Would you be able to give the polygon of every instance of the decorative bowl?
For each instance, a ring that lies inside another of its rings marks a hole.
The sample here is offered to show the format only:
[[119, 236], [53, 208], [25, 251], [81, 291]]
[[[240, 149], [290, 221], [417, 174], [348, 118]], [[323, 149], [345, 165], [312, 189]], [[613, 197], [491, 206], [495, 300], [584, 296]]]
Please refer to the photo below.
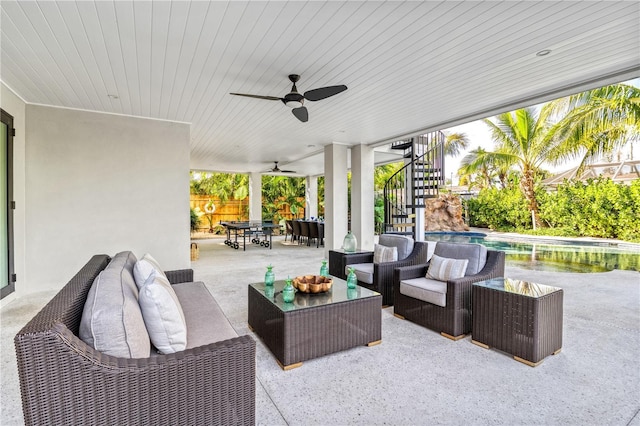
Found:
[[306, 275], [304, 276], [298, 276], [293, 279], [293, 286], [299, 291], [303, 293], [321, 293], [326, 292], [331, 289], [333, 282], [334, 281], [330, 278], [318, 275]]

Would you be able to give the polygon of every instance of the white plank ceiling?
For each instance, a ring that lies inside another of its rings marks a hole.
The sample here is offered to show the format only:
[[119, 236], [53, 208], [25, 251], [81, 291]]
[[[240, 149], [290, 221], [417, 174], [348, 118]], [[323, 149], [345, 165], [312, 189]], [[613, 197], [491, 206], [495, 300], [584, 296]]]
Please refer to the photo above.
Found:
[[[323, 169], [323, 147], [331, 143], [381, 145], [388, 141], [427, 130], [436, 130], [602, 85], [640, 76], [640, 1], [575, 2], [571, 1], [537, 2], [378, 2], [114, 1], [1, 1], [0, 79], [26, 102], [191, 123], [191, 166], [195, 169], [244, 172], [266, 171], [278, 159], [281, 168], [298, 170], [302, 174], [321, 174]], [[301, 74], [298, 89], [302, 92], [318, 87], [345, 84], [349, 90], [325, 100], [306, 103], [310, 117], [307, 123], [299, 122], [281, 102], [231, 96], [229, 91], [283, 97], [291, 88], [287, 74]], [[544, 48], [552, 51], [544, 57], [535, 55]], [[380, 153], [377, 160], [389, 159]]]

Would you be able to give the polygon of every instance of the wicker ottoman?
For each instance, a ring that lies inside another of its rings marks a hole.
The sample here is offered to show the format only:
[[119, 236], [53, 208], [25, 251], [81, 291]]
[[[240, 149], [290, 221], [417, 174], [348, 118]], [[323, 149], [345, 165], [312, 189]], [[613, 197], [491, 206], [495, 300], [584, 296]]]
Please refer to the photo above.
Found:
[[472, 295], [473, 316], [472, 335], [472, 342], [486, 348], [492, 347], [510, 354], [517, 360], [534, 367], [542, 363], [546, 356], [559, 353], [562, 345], [563, 307], [563, 289], [555, 287], [506, 278], [497, 278], [473, 284]]

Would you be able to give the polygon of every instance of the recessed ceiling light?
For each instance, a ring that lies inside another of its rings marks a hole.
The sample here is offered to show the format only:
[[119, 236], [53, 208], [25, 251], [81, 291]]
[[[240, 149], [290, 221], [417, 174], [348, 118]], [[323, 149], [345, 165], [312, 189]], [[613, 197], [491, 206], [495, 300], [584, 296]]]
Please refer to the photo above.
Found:
[[310, 144], [306, 146], [309, 148], [315, 147], [315, 145], [314, 144]]
[[551, 53], [551, 50], [549, 49], [543, 49], [545, 50], [538, 51], [536, 54], [536, 56], [543, 57], [541, 56], [545, 56]]
[[119, 96], [114, 94], [108, 94], [107, 96], [112, 99], [119, 99]]

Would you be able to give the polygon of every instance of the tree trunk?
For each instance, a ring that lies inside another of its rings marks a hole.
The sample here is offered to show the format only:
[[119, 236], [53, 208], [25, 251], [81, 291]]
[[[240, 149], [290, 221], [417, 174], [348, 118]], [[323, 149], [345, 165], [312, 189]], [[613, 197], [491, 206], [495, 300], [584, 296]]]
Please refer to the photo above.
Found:
[[533, 219], [535, 228], [539, 228], [541, 225], [539, 218], [539, 214], [537, 201], [535, 195], [535, 183], [533, 170], [529, 168], [525, 168], [523, 171], [523, 175], [521, 181], [521, 188], [525, 197], [528, 202], [528, 206], [529, 210], [533, 212]]

